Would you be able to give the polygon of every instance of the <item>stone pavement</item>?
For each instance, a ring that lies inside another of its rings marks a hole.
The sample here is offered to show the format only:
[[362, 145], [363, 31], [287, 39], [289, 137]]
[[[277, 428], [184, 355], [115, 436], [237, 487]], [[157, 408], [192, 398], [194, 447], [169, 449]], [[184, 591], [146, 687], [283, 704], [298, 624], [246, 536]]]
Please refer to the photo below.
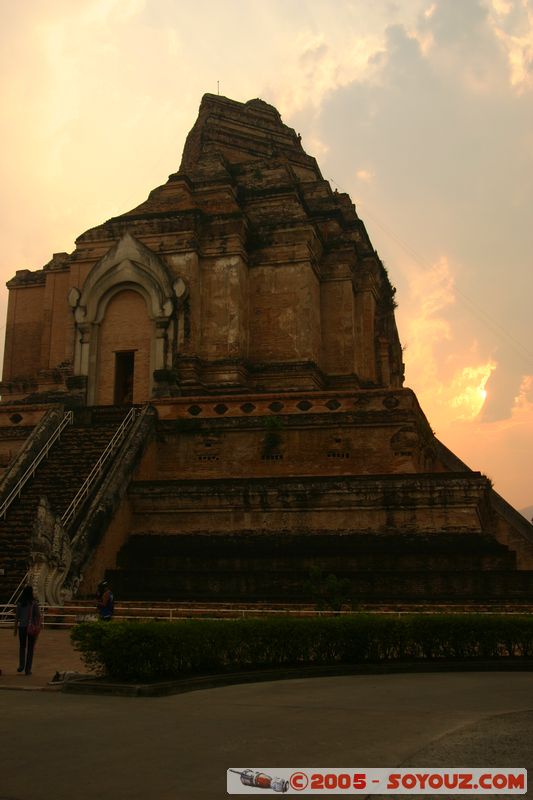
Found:
[[70, 643], [69, 631], [44, 627], [39, 637], [35, 648], [32, 672], [32, 676], [27, 676], [17, 673], [18, 659], [18, 637], [13, 637], [13, 628], [1, 627], [0, 632], [0, 668], [2, 672], [0, 676], [0, 689], [13, 688], [37, 689], [46, 687], [56, 671], [64, 671], [87, 672], [79, 656]]
[[[173, 800], [222, 800], [226, 795], [226, 768], [231, 767], [380, 767], [403, 766], [526, 767], [533, 777], [533, 672], [462, 673], [356, 675], [239, 685], [159, 698], [135, 698], [69, 695], [57, 692], [0, 691], [0, 800]], [[80, 667], [63, 632], [44, 631], [38, 656], [44, 671]], [[7, 638], [2, 630], [0, 656], [5, 666]], [[3, 686], [10, 682], [25, 679], [3, 674]], [[271, 796], [256, 788], [249, 796]], [[39, 677], [36, 660], [35, 682]]]

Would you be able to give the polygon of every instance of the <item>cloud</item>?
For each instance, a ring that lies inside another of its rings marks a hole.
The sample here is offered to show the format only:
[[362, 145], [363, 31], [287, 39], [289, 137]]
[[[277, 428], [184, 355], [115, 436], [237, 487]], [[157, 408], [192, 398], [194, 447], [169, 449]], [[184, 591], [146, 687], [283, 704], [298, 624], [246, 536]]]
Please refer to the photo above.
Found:
[[[506, 419], [488, 423], [477, 420], [471, 421], [449, 421], [442, 427], [441, 437], [465, 462], [475, 469], [480, 470], [495, 480], [495, 489], [507, 499], [511, 499], [517, 508], [532, 506], [533, 500], [533, 491], [531, 485], [531, 454], [533, 450], [533, 374], [524, 375], [510, 415]], [[512, 461], [507, 455], [512, 453]]]
[[334, 40], [326, 41], [323, 34], [317, 36], [305, 31], [297, 35], [294, 45], [294, 56], [285, 63], [282, 83], [271, 79], [271, 85], [277, 102], [285, 115], [293, 115], [304, 108], [319, 109], [326, 95], [332, 91], [353, 81], [355, 75], [363, 79], [372, 69], [370, 58], [380, 44], [381, 38], [375, 35], [363, 36], [338, 42], [338, 33]]
[[495, 362], [490, 361], [473, 367], [469, 366], [463, 368], [455, 375], [450, 388], [450, 407], [456, 411], [457, 419], [473, 419], [477, 417], [485, 402], [487, 395], [487, 383], [492, 373], [496, 368]]
[[[533, 200], [533, 92], [524, 87], [518, 92], [512, 82], [508, 50], [495, 27], [494, 11], [488, 3], [451, 3], [438, 0], [411, 25], [389, 25], [382, 45], [373, 56], [374, 72], [328, 94], [316, 119], [319, 137], [330, 144], [322, 171], [352, 196], [398, 289], [400, 330], [406, 343], [407, 378], [427, 399], [426, 413], [439, 424], [460, 415], [486, 422], [509, 418], [525, 365], [533, 363], [530, 310], [523, 298], [533, 295], [533, 233], [529, 218]], [[504, 21], [509, 33], [527, 35], [531, 8], [516, 2]], [[438, 263], [445, 252], [448, 265], [454, 264], [452, 288]], [[364, 181], [362, 172], [370, 163], [379, 169], [379, 181]], [[442, 303], [445, 292], [453, 292], [454, 301], [430, 314], [427, 305]], [[425, 388], [436, 369], [440, 389], [435, 394]], [[418, 282], [422, 293], [415, 303], [415, 286]]]
[[500, 360], [498, 369], [492, 374], [486, 384], [487, 398], [481, 417], [483, 422], [490, 423], [510, 418], [514, 412], [517, 395], [523, 376], [515, 364], [510, 363], [506, 360]]
[[356, 177], [361, 181], [365, 183], [371, 183], [375, 177], [375, 174], [372, 170], [363, 168], [356, 171]]
[[530, 415], [533, 411], [533, 375], [525, 375], [522, 379], [518, 395], [516, 396], [514, 406], [513, 413], [523, 415]]
[[327, 55], [328, 47], [320, 36], [315, 42], [309, 44], [299, 57], [299, 60], [303, 67], [319, 63]]
[[485, 402], [487, 383], [497, 364], [491, 359], [480, 357], [478, 341], [459, 341], [448, 318], [449, 311], [456, 302], [453, 273], [447, 259], [443, 256], [431, 269], [411, 268], [409, 291], [404, 300], [406, 306], [399, 315], [406, 333], [407, 383], [415, 388], [423, 408], [431, 408], [430, 421], [437, 429], [444, 423], [456, 420], [472, 420], [477, 418]]
[[533, 9], [528, 5], [527, 0], [522, 2], [508, 3], [504, 4], [493, 2], [493, 13], [490, 17], [490, 21], [495, 34], [501, 43], [507, 55], [509, 65], [511, 85], [521, 92], [533, 88]]

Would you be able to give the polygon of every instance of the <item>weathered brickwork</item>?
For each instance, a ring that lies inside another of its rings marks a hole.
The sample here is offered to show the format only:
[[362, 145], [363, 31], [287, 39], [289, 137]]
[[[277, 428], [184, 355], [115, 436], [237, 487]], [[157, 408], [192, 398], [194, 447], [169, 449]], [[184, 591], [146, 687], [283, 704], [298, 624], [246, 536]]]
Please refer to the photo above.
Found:
[[207, 94], [186, 143], [180, 168], [138, 206], [81, 234], [72, 253], [56, 253], [41, 270], [19, 270], [10, 282], [0, 420], [0, 469], [13, 481], [17, 463], [31, 456], [24, 436], [43, 437], [39, 422], [47, 403], [59, 409], [76, 406], [78, 416], [108, 414], [101, 406], [141, 404], [154, 416], [150, 443], [135, 440], [136, 463], [130, 449], [127, 474], [112, 473], [113, 511], [104, 492], [92, 506], [95, 517], [82, 522], [92, 536], [72, 558], [77, 570], [66, 583], [89, 595], [107, 569], [124, 597], [282, 600], [308, 599], [308, 571], [317, 565], [347, 578], [354, 598], [419, 600], [504, 599], [506, 593], [533, 603], [533, 528], [493, 491], [487, 478], [469, 469], [436, 439], [412, 391], [404, 387], [402, 351], [395, 322], [395, 291], [349, 196], [333, 190], [293, 129], [284, 125], [277, 110], [260, 99], [242, 103]]
[[44, 322], [42, 314], [45, 289], [44, 285], [36, 285], [25, 288], [15, 288], [10, 291], [6, 329], [6, 334], [3, 379], [4, 384], [22, 379], [31, 385], [36, 383], [37, 373], [42, 366], [40, 345]]
[[135, 388], [139, 402], [165, 391], [155, 384], [171, 369], [182, 393], [218, 392], [222, 390], [265, 391], [276, 389], [323, 388], [327, 385], [401, 387], [403, 379], [402, 355], [393, 315], [393, 289], [348, 196], [332, 191], [313, 158], [305, 153], [295, 132], [283, 124], [276, 109], [259, 100], [242, 104], [206, 94], [198, 122], [187, 141], [180, 170], [136, 208], [80, 235], [73, 254], [58, 253], [37, 272], [22, 270], [9, 282], [10, 293], [3, 391], [16, 399], [24, 397], [21, 388], [9, 385], [16, 377], [32, 384], [40, 394], [69, 390], [68, 376], [86, 378], [88, 404], [110, 400], [109, 364], [113, 357], [111, 339], [101, 331], [115, 329], [118, 323], [105, 318], [115, 310], [110, 298], [119, 290], [143, 290], [151, 334], [137, 354], [152, 374]]
[[108, 305], [99, 331], [96, 402], [100, 405], [112, 405], [114, 401], [115, 375], [115, 361], [117, 353], [130, 352], [134, 353], [133, 394], [131, 402], [136, 403], [143, 402], [150, 394], [150, 372], [152, 327], [148, 316], [145, 299], [136, 291], [123, 290], [112, 297]]
[[356, 372], [354, 321], [354, 302], [352, 285], [349, 280], [333, 280], [321, 285], [321, 321], [323, 333], [323, 368], [325, 372], [337, 375], [350, 375]]
[[246, 265], [240, 256], [213, 258], [201, 264], [201, 341], [198, 355], [203, 359], [216, 361], [217, 359], [236, 358], [246, 359], [248, 352], [248, 320], [247, 287], [248, 277]]

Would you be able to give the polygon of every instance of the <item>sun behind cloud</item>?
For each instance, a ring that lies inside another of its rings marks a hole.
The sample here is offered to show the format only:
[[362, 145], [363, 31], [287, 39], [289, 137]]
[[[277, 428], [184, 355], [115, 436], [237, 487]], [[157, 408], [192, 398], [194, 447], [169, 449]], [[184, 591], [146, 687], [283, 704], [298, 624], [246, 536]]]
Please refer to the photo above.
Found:
[[356, 177], [361, 181], [365, 183], [370, 183], [374, 180], [375, 175], [373, 171], [369, 169], [361, 168], [356, 173]]
[[474, 367], [466, 366], [456, 374], [450, 388], [450, 405], [456, 412], [455, 419], [474, 420], [480, 413], [487, 398], [486, 384], [491, 374], [497, 367], [496, 362], [490, 360], [485, 363]]
[[[487, 383], [497, 364], [493, 358], [480, 356], [478, 343], [475, 339], [470, 341], [455, 337], [448, 315], [456, 301], [454, 275], [448, 259], [444, 256], [428, 270], [414, 265], [410, 265], [410, 285], [406, 311], [408, 315], [406, 322], [408, 346], [406, 350], [407, 383], [414, 388], [432, 424], [438, 427], [445, 421], [477, 419], [487, 398]], [[443, 346], [446, 342], [447, 355], [443, 355]]]

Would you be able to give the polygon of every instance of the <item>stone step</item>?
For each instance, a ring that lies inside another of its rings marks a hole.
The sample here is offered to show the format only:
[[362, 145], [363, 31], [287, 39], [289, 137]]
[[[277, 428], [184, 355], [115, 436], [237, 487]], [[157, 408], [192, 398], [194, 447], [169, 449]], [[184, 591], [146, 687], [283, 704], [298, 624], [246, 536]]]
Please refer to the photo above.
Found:
[[[271, 602], [317, 601], [323, 590], [307, 573], [293, 570], [272, 570], [266, 566], [262, 569], [214, 571], [198, 567], [196, 571], [185, 570], [145, 569], [111, 570], [106, 573], [118, 598], [130, 599], [134, 598], [185, 601], [238, 602], [244, 600]], [[338, 580], [346, 580], [347, 585], [340, 590], [341, 594], [356, 603], [384, 602], [433, 603], [448, 602], [451, 596], [458, 603], [533, 603], [533, 572], [505, 570], [481, 571], [397, 571], [338, 571], [336, 575]]]
[[512, 570], [516, 565], [515, 554], [489, 536], [466, 534], [462, 536], [459, 549], [457, 535], [442, 534], [360, 533], [350, 531], [297, 533], [289, 531], [239, 531], [232, 534], [218, 534], [132, 535], [119, 553], [117, 563], [119, 570], [135, 569], [140, 563], [146, 569], [187, 570], [192, 572], [206, 569], [215, 573], [220, 571], [277, 570], [308, 570], [318, 563], [325, 572], [368, 570], [375, 571], [393, 570], [406, 571], [429, 570]]
[[336, 552], [390, 553], [400, 555], [406, 552], [415, 553], [456, 553], [459, 545], [464, 554], [492, 553], [501, 554], [508, 552], [508, 548], [489, 535], [464, 531], [424, 531], [410, 532], [394, 530], [366, 531], [347, 528], [333, 531], [326, 529], [270, 529], [245, 529], [228, 531], [200, 531], [193, 533], [177, 532], [173, 534], [150, 532], [136, 532], [129, 537], [126, 547], [137, 554], [146, 557], [153, 553], [169, 556], [195, 553], [201, 555], [208, 553], [223, 555], [247, 552], [262, 553], [270, 556], [276, 553], [287, 552], [308, 553], [328, 551], [333, 545]]

